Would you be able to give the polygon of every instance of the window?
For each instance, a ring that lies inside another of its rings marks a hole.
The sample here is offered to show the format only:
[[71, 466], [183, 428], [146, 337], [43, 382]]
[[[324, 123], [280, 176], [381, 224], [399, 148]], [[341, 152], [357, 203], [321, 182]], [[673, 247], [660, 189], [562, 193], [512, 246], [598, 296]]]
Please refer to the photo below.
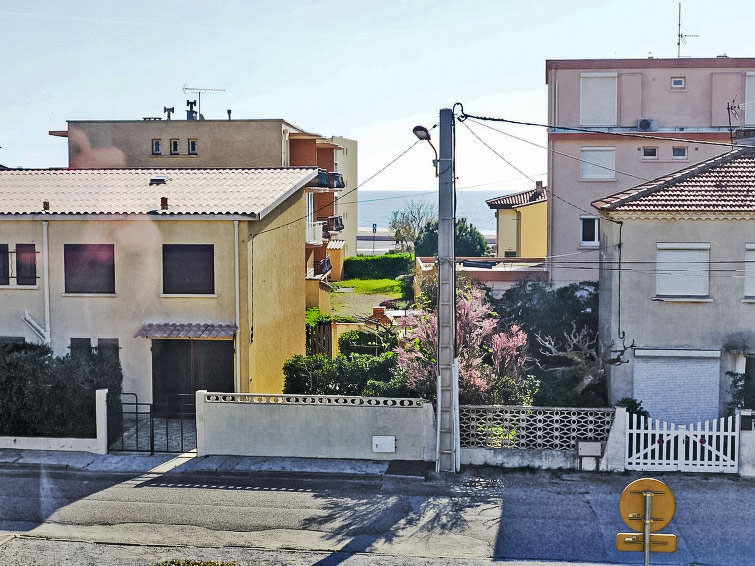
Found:
[[679, 147], [672, 147], [672, 158], [676, 160], [687, 160], [687, 146], [681, 146]]
[[161, 140], [159, 139], [152, 139], [151, 145], [152, 149], [152, 155], [160, 155], [161, 153]]
[[658, 147], [642, 147], [642, 153], [643, 159], [658, 159]]
[[98, 338], [97, 351], [101, 358], [113, 361], [119, 361], [119, 342], [117, 338]]
[[114, 251], [114, 244], [64, 244], [65, 293], [76, 293], [111, 294], [115, 293]]
[[590, 217], [584, 216], [580, 218], [580, 246], [599, 246], [599, 219], [596, 217]]
[[70, 345], [70, 355], [72, 360], [80, 362], [86, 360], [92, 353], [91, 338], [71, 338]]
[[590, 180], [615, 180], [615, 147], [594, 147], [590, 148], [581, 148], [581, 179]]
[[745, 255], [744, 280], [745, 278], [744, 289], [744, 296], [750, 298], [755, 298], [755, 243], [746, 243]]
[[746, 75], [745, 96], [745, 126], [755, 126], [755, 73], [748, 72]]
[[177, 139], [171, 139], [170, 142], [170, 154], [173, 155], [178, 155], [179, 153], [179, 140]]
[[[0, 244], [0, 285], [8, 286], [12, 283], [18, 286], [33, 286], [37, 284], [36, 271], [36, 251], [35, 244], [16, 244], [15, 252], [10, 251], [8, 244]], [[11, 271], [11, 265], [15, 268]]]
[[17, 285], [36, 285], [37, 281], [36, 262], [36, 253], [35, 244], [16, 244], [16, 281]]
[[695, 297], [702, 298], [709, 296], [709, 259], [710, 243], [657, 243], [656, 288], [656, 295], [660, 297]]
[[214, 246], [210, 244], [163, 244], [163, 294], [214, 294]]
[[590, 126], [615, 126], [617, 122], [617, 72], [603, 72], [589, 73], [581, 73], [580, 88], [580, 124]]
[[676, 77], [671, 77], [671, 81], [670, 85], [672, 89], [686, 89], [686, 78], [682, 76], [678, 76]]
[[188, 154], [191, 155], [197, 155], [198, 153], [198, 141], [195, 139], [189, 139], [188, 142]]

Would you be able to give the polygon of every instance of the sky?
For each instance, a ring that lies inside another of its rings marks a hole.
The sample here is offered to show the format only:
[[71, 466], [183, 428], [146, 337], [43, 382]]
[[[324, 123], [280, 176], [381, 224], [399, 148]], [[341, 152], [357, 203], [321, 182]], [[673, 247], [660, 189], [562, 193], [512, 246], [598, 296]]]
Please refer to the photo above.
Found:
[[[411, 129], [418, 124], [434, 126], [440, 109], [461, 102], [468, 113], [544, 123], [546, 119], [545, 59], [676, 57], [678, 0], [583, 0], [395, 1], [367, 2], [359, 0], [265, 1], [134, 0], [125, 2], [3, 0], [0, 4], [0, 53], [3, 68], [0, 92], [0, 164], [12, 167], [67, 167], [66, 140], [48, 135], [49, 130], [64, 130], [68, 119], [140, 119], [144, 116], [163, 116], [163, 106], [175, 106], [177, 118], [185, 116], [186, 87], [225, 89], [202, 96], [202, 114], [208, 119], [225, 119], [229, 107], [234, 118], [282, 118], [306, 130], [328, 136], [339, 135], [359, 140], [359, 181], [367, 179], [416, 141]], [[457, 188], [500, 189], [501, 194], [527, 189], [546, 175], [546, 150], [473, 125], [475, 132], [516, 168], [511, 167], [478, 140], [462, 124], [457, 126]], [[687, 0], [682, 3], [682, 33], [693, 34], [682, 47], [682, 57], [755, 57], [755, 1], [737, 0], [724, 4], [707, 0]], [[437, 190], [430, 148], [421, 143], [361, 189]], [[541, 127], [495, 126], [541, 146], [547, 136]]]

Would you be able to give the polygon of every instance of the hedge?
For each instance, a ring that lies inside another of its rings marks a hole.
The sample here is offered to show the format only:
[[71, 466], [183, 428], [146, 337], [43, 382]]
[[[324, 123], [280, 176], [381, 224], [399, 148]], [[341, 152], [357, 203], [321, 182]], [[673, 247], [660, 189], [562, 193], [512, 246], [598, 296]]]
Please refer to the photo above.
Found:
[[412, 254], [406, 253], [399, 254], [388, 254], [376, 256], [361, 256], [349, 257], [344, 260], [344, 268], [343, 279], [394, 279], [403, 274], [411, 273], [413, 266], [414, 258]]
[[297, 355], [285, 362], [283, 369], [285, 378], [284, 393], [291, 394], [340, 395], [357, 396], [362, 395], [369, 380], [385, 382], [390, 381], [397, 364], [396, 354], [391, 352], [375, 356], [363, 354], [340, 355], [333, 359], [321, 354], [310, 356]]
[[103, 388], [108, 388], [108, 411], [118, 411], [122, 380], [122, 372], [118, 359], [102, 354], [93, 354], [80, 360], [72, 360], [70, 356], [54, 357], [49, 347], [36, 344], [0, 345], [0, 435], [87, 438], [96, 437], [95, 390]]

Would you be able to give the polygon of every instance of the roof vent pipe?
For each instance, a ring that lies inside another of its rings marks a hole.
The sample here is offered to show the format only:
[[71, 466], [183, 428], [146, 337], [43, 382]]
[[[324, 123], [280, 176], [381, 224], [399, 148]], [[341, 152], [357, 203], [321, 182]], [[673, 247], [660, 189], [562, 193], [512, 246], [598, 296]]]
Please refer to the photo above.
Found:
[[160, 202], [161, 210], [167, 210], [168, 208], [168, 198], [166, 197], [161, 197]]

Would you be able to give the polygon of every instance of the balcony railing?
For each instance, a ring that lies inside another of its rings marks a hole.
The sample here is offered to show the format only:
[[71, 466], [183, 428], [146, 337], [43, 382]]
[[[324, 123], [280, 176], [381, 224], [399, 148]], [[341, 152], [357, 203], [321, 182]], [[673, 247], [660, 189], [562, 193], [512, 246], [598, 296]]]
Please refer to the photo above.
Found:
[[329, 179], [327, 170], [323, 169], [319, 169], [316, 177], [307, 183], [307, 187], [319, 187], [326, 188], [330, 187]]
[[323, 221], [317, 221], [315, 222], [308, 222], [306, 225], [306, 243], [312, 245], [320, 245], [325, 241], [324, 232], [324, 227], [326, 223]]
[[328, 172], [329, 186], [330, 188], [334, 188], [338, 189], [345, 188], [345, 182], [342, 174], [335, 172]]

